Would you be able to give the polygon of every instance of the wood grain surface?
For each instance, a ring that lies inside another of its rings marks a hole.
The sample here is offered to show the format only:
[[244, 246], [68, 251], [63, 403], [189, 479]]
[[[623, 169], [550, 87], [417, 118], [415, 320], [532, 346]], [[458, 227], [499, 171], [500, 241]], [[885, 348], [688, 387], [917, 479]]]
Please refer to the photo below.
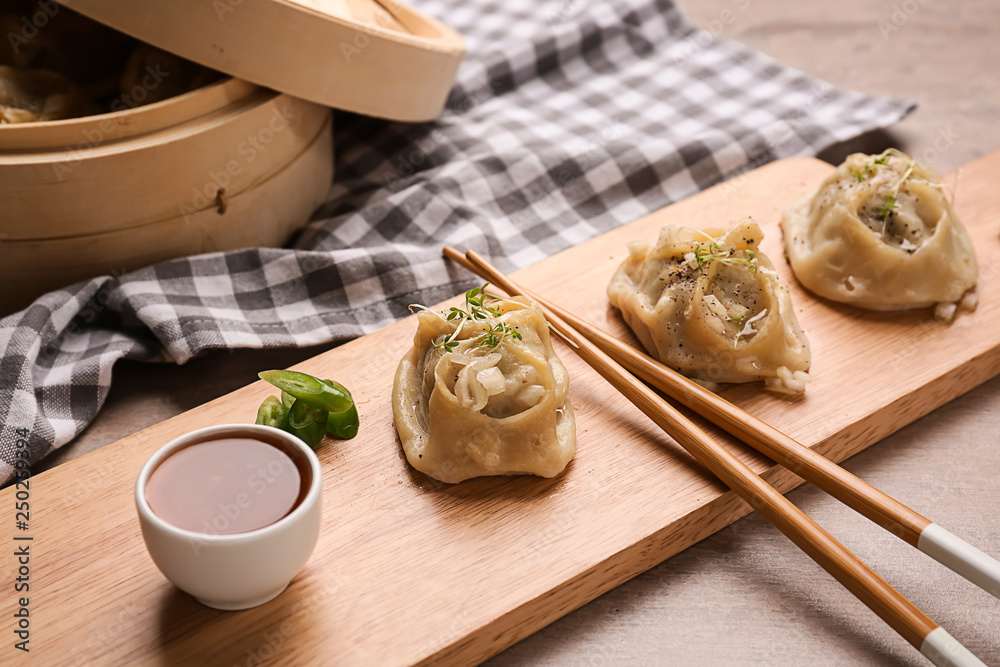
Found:
[[[143, 460], [174, 436], [209, 423], [248, 422], [269, 388], [258, 382], [32, 479], [33, 522], [39, 556], [33, 574], [44, 595], [33, 601], [32, 618], [39, 649], [31, 655], [41, 664], [247, 664], [280, 651], [283, 661], [346, 664], [466, 663], [480, 661], [746, 514], [750, 509], [703, 471], [689, 456], [562, 346], [559, 351], [572, 376], [571, 400], [578, 415], [578, 455], [556, 479], [495, 478], [444, 486], [407, 467], [394, 433], [389, 400], [392, 372], [414, 333], [411, 318], [307, 361], [296, 368], [340, 380], [355, 392], [363, 430], [354, 442], [327, 442], [318, 451], [324, 468], [324, 530], [312, 560], [281, 597], [257, 609], [232, 614], [205, 608], [167, 583], [145, 553], [130, 493]], [[815, 380], [802, 400], [790, 402], [764, 394], [754, 385], [728, 389], [724, 395], [752, 413], [839, 461], [1000, 372], [1000, 250], [995, 182], [1000, 153], [966, 166], [957, 210], [980, 245], [980, 310], [945, 327], [923, 312], [894, 315], [857, 311], [811, 298], [797, 287], [781, 259], [780, 208], [819, 183], [832, 167], [813, 159], [791, 159], [768, 165], [519, 272], [517, 279], [600, 326], [623, 334], [623, 322], [608, 308], [603, 287], [631, 239], [652, 240], [663, 223], [718, 227], [750, 214], [766, 229], [763, 249], [777, 262], [813, 346]], [[799, 479], [727, 440], [736, 455], [783, 491], [795, 487]], [[12, 488], [0, 492], [5, 517], [13, 506]]]

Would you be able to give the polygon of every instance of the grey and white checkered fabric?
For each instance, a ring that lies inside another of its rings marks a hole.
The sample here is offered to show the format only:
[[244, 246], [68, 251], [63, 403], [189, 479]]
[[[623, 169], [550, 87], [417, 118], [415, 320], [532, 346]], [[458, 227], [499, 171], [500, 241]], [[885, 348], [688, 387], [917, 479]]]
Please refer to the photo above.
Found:
[[[108, 393], [113, 363], [120, 358], [181, 363], [211, 348], [299, 346], [347, 340], [381, 328], [406, 314], [410, 302], [432, 304], [468, 288], [470, 282], [440, 258], [443, 244], [478, 250], [506, 271], [522, 267], [678, 200], [744, 170], [780, 157], [813, 154], [836, 142], [900, 119], [913, 105], [837, 89], [693, 26], [670, 0], [622, 0], [588, 3], [577, 0], [420, 0], [419, 9], [447, 21], [467, 37], [468, 53], [444, 114], [437, 122], [412, 126], [342, 113], [336, 114], [336, 180], [326, 201], [292, 249], [247, 249], [180, 259], [119, 276], [101, 276], [43, 296], [27, 309], [0, 320], [0, 481], [11, 479], [19, 429], [28, 431], [32, 462], [72, 439], [94, 418]], [[737, 15], [748, 3], [734, 0]]]

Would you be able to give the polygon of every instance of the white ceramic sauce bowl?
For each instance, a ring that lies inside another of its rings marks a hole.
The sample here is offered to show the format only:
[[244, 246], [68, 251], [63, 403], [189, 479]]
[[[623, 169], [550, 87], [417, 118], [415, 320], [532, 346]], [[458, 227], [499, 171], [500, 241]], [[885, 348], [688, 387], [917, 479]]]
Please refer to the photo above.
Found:
[[[230, 424], [201, 428], [174, 439], [155, 453], [140, 470], [135, 489], [135, 499], [142, 533], [152, 560], [168, 580], [209, 607], [225, 610], [246, 609], [260, 605], [278, 596], [307, 562], [317, 542], [321, 523], [321, 469], [315, 453], [297, 437], [272, 427], [246, 424]], [[304, 499], [287, 515], [272, 524], [249, 532], [226, 534], [209, 534], [182, 529], [167, 522], [152, 511], [146, 496], [146, 488], [150, 476], [165, 459], [186, 446], [205, 441], [231, 437], [245, 437], [280, 443], [301, 470], [304, 466], [312, 473]]]

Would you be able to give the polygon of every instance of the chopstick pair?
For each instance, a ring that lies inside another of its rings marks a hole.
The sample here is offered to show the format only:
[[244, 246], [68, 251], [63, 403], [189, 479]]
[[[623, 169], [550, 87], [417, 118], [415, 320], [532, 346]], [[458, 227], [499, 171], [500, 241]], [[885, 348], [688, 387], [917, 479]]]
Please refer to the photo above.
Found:
[[629, 372], [635, 373], [659, 389], [887, 529], [1000, 597], [1000, 564], [927, 519], [780, 432], [636, 350], [517, 285], [472, 250], [464, 255], [446, 246], [444, 255], [511, 294], [526, 295], [544, 309], [552, 326], [575, 346], [574, 351], [716, 476], [752, 506], [934, 664], [964, 666], [984, 664], [980, 660], [770, 485], [673, 407], [668, 402]]

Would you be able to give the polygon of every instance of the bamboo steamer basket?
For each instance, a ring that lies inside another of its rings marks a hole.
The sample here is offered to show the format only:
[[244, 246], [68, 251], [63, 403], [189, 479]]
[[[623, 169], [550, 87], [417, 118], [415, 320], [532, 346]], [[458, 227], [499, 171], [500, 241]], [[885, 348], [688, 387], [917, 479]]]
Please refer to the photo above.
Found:
[[364, 0], [217, 0], [211, 3], [197, 0], [73, 0], [71, 9], [151, 44], [232, 76], [188, 93], [145, 106], [90, 117], [0, 127], [0, 317], [27, 305], [37, 296], [89, 277], [127, 272], [169, 258], [237, 248], [282, 245], [306, 222], [324, 199], [333, 179], [332, 107], [395, 120], [426, 121], [439, 115], [464, 52], [463, 38], [449, 28], [402, 5]]

